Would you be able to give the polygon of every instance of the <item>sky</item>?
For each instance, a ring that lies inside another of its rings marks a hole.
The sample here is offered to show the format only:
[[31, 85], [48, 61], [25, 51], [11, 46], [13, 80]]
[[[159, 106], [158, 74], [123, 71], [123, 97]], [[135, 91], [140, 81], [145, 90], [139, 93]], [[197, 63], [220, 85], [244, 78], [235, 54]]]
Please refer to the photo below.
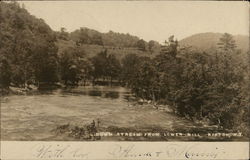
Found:
[[115, 32], [126, 33], [137, 36], [146, 40], [155, 40], [161, 43], [173, 34], [179, 40], [197, 33], [208, 32], [216, 32], [225, 33], [225, 32], [236, 35], [249, 35], [249, 6], [248, 2], [216, 1], [23, 1], [19, 3], [24, 3], [26, 9], [33, 15], [44, 20], [54, 30], [58, 31], [62, 27], [66, 28], [69, 33], [81, 27], [85, 27], [97, 30], [101, 32], [107, 32], [111, 30]]

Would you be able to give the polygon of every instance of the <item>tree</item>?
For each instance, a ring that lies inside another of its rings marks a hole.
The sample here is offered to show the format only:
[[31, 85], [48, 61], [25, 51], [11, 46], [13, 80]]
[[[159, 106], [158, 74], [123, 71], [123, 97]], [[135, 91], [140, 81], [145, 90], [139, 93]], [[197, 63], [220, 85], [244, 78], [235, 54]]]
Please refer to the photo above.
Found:
[[141, 39], [137, 41], [136, 45], [139, 49], [140, 50], [145, 51], [146, 49], [146, 42], [142, 39]]
[[[226, 84], [232, 83], [230, 81], [233, 75], [232, 71], [235, 69], [231, 67], [237, 67], [237, 60], [235, 59], [236, 57], [237, 51], [235, 50], [237, 46], [236, 47], [235, 41], [233, 38], [233, 36], [227, 33], [225, 33], [220, 39], [218, 44], [220, 51], [219, 49], [219, 53], [221, 58], [221, 64], [219, 65], [223, 71], [223, 79]], [[243, 64], [238, 64], [241, 65]]]
[[100, 33], [94, 33], [91, 38], [92, 40], [91, 39], [91, 44], [103, 45], [103, 42], [102, 37]]
[[121, 78], [126, 84], [127, 85], [131, 84], [133, 81], [133, 77], [136, 73], [137, 68], [140, 60], [138, 56], [135, 54], [129, 54], [125, 56], [121, 61], [122, 69], [121, 74]]
[[60, 62], [61, 78], [64, 82], [65, 85], [77, 85], [80, 80], [84, 80], [85, 84], [86, 82], [86, 78], [87, 78], [90, 71], [87, 69], [89, 69], [88, 62], [85, 58], [84, 60], [84, 50], [81, 50], [80, 47], [78, 47], [75, 45], [69, 47], [64, 49], [60, 56]]
[[135, 68], [135, 71], [133, 77], [132, 75], [132, 80], [129, 81], [129, 85], [133, 92], [139, 97], [144, 99], [148, 99], [155, 100], [157, 95], [156, 95], [158, 91], [157, 82], [158, 84], [157, 76], [157, 72], [153, 62], [149, 57], [140, 57], [139, 61], [140, 62], [136, 64], [139, 66]]
[[112, 80], [114, 79], [118, 79], [120, 74], [121, 69], [121, 65], [119, 61], [115, 56], [116, 55], [110, 54], [107, 58], [107, 76], [111, 77], [110, 78], [110, 83], [112, 86]]
[[178, 47], [178, 41], [176, 40], [174, 40], [174, 36], [173, 35], [169, 37], [168, 41], [165, 41], [165, 44], [162, 46], [161, 53], [168, 54], [174, 57], [177, 55]]
[[91, 74], [93, 73], [94, 67], [92, 63], [91, 64], [91, 60], [84, 58], [82, 58], [81, 57], [79, 66], [80, 70], [80, 79], [83, 80], [84, 86], [86, 85], [87, 80], [91, 80], [93, 78]]
[[102, 78], [104, 81], [107, 77], [108, 78], [110, 79], [110, 83], [112, 86], [112, 80], [117, 79], [118, 79], [120, 74], [121, 66], [119, 61], [114, 54], [110, 54], [108, 55], [107, 49], [106, 49], [95, 56], [91, 58], [91, 61], [93, 65], [94, 69], [92, 73], [93, 78], [95, 79]]
[[160, 45], [155, 41], [151, 40], [148, 42], [148, 49], [152, 55], [152, 53], [153, 53], [155, 48]]
[[69, 40], [69, 34], [66, 29], [67, 28], [61, 27], [60, 32], [58, 34], [58, 38], [64, 40]]
[[92, 73], [93, 79], [94, 82], [96, 80], [94, 79], [102, 78], [104, 79], [107, 74], [108, 58], [107, 50], [105, 50], [99, 53], [95, 56], [91, 58], [91, 62], [93, 63], [94, 69]]
[[227, 33], [224, 33], [222, 37], [219, 39], [219, 43], [217, 44], [219, 47], [221, 49], [226, 52], [228, 51], [232, 51], [235, 50], [236, 46], [235, 39], [234, 41], [233, 36]]
[[40, 31], [41, 29], [42, 33], [40, 32], [37, 36], [35, 50], [33, 53], [33, 64], [35, 77], [38, 84], [42, 83], [46, 83], [46, 84], [50, 83], [54, 83], [58, 81], [58, 58], [59, 60], [57, 53], [58, 49], [56, 45], [55, 46], [56, 38], [56, 37], [54, 33], [46, 26], [40, 26]]

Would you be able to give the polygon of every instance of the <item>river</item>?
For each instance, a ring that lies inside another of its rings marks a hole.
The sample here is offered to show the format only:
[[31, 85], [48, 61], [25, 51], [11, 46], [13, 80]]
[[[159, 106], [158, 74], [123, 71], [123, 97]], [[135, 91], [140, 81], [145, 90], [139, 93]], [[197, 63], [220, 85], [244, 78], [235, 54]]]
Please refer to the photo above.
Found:
[[131, 105], [134, 103], [129, 99], [133, 97], [128, 89], [121, 87], [107, 87], [100, 86], [94, 87], [81, 87], [66, 89], [59, 89], [51, 91], [40, 91], [35, 93], [24, 95], [11, 95], [3, 98], [1, 102], [1, 140], [67, 140], [67, 137], [55, 135], [52, 131], [58, 126], [68, 124], [77, 126], [81, 126], [85, 124], [90, 123], [94, 120], [100, 119], [100, 126], [105, 127], [111, 126], [142, 129], [149, 128], [160, 128], [165, 130], [172, 131], [177, 128], [188, 128], [193, 127], [193, 123], [177, 116], [164, 110], [158, 110], [152, 107], [141, 105]]

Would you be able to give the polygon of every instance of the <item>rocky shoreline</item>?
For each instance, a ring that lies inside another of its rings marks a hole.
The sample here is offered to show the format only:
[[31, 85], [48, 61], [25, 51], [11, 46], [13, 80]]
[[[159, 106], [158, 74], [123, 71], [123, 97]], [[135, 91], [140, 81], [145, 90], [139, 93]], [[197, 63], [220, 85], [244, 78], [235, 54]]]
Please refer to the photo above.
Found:
[[37, 91], [37, 88], [35, 87], [24, 88], [18, 87], [11, 87], [7, 88], [2, 88], [1, 90], [1, 94], [2, 96], [13, 95], [24, 95], [28, 93], [33, 91]]

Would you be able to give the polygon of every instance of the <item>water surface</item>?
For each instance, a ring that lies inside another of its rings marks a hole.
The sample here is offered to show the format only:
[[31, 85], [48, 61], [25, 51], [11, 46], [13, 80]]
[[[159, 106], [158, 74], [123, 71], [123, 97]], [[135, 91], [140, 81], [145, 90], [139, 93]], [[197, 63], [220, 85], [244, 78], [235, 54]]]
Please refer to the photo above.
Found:
[[114, 126], [121, 127], [151, 128], [158, 127], [168, 130], [172, 130], [175, 126], [184, 127], [192, 126], [192, 123], [175, 116], [164, 111], [157, 110], [151, 107], [147, 107], [138, 105], [132, 105], [131, 97], [133, 97], [128, 89], [121, 87], [106, 87], [99, 86], [95, 87], [83, 87], [42, 91], [35, 93], [24, 95], [13, 95], [3, 98], [1, 105], [1, 140], [67, 140], [67, 137], [58, 137], [52, 132], [57, 126], [67, 124], [82, 126], [93, 121], [94, 120], [99, 119], [102, 127]]

